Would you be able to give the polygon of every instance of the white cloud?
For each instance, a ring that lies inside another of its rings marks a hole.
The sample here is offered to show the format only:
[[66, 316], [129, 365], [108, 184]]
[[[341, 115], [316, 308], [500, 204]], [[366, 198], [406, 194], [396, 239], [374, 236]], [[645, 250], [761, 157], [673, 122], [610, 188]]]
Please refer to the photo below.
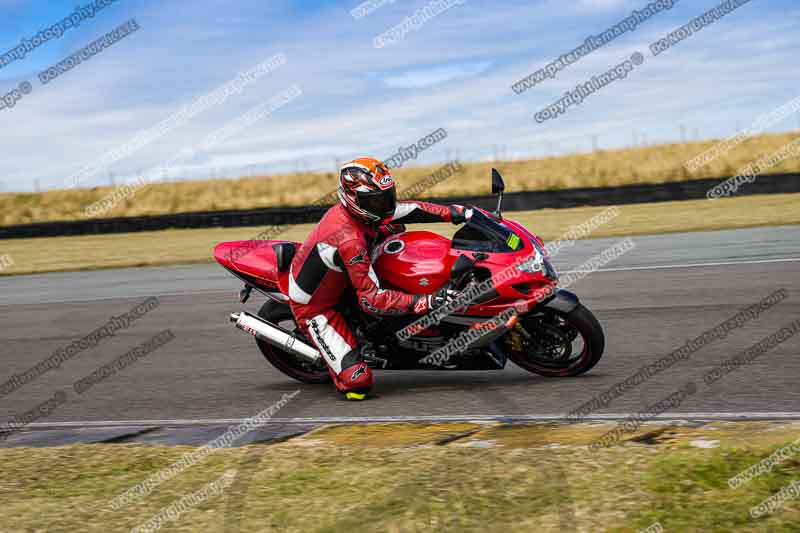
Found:
[[[295, 169], [298, 163], [330, 170], [334, 161], [369, 153], [383, 157], [439, 127], [447, 127], [449, 138], [421, 155], [419, 163], [441, 161], [449, 150], [467, 160], [489, 156], [495, 144], [518, 156], [586, 149], [595, 134], [604, 148], [629, 144], [633, 130], [645, 131], [650, 139], [676, 140], [681, 122], [710, 134], [731, 134], [735, 127], [795, 96], [800, 80], [795, 64], [800, 23], [766, 7], [746, 6], [656, 58], [651, 57], [627, 79], [606, 88], [555, 121], [539, 125], [532, 114], [562, 96], [564, 91], [613, 65], [699, 13], [696, 6], [680, 2], [667, 18], [657, 18], [560, 72], [557, 78], [519, 96], [510, 91], [511, 84], [629, 13], [630, 6], [604, 2], [583, 6], [606, 10], [601, 20], [558, 9], [558, 1], [488, 3], [469, 2], [444, 14], [394, 46], [375, 50], [371, 38], [397, 22], [398, 3], [356, 22], [342, 5], [304, 13], [286, 3], [238, 2], [235, 8], [219, 0], [196, 7], [148, 2], [136, 14], [141, 30], [28, 96], [13, 109], [0, 111], [0, 118], [14, 133], [4, 135], [0, 174], [8, 189], [30, 189], [34, 177], [47, 186], [61, 185], [64, 177], [178, 110], [183, 103], [209, 91], [274, 53], [287, 53], [288, 65], [113, 168], [115, 175], [124, 176], [160, 163], [274, 94], [296, 83], [304, 94], [210, 153], [200, 154], [182, 170], [205, 177], [210, 166], [234, 176], [239, 168], [256, 164], [258, 172]], [[5, 80], [4, 87], [22, 80]]]
[[460, 79], [474, 76], [483, 72], [489, 67], [490, 63], [487, 61], [448, 65], [420, 69], [410, 70], [397, 74], [387, 76], [383, 78], [384, 83], [387, 87], [394, 88], [422, 88]]

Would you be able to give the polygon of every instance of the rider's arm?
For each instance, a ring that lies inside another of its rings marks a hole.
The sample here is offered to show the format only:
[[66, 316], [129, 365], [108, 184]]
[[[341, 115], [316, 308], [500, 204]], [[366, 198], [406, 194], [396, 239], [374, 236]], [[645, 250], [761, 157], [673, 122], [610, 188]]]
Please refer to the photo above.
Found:
[[425, 295], [413, 295], [399, 291], [381, 288], [380, 283], [373, 268], [369, 254], [366, 248], [366, 243], [359, 239], [353, 239], [340, 244], [338, 248], [338, 264], [345, 269], [353, 286], [357, 293], [358, 303], [364, 311], [374, 314], [385, 315], [424, 314], [428, 309], [428, 301]]
[[391, 223], [401, 224], [408, 223], [441, 222], [451, 222], [458, 224], [465, 222], [468, 218], [468, 214], [471, 214], [471, 210], [459, 205], [445, 206], [428, 202], [416, 201], [398, 202]]

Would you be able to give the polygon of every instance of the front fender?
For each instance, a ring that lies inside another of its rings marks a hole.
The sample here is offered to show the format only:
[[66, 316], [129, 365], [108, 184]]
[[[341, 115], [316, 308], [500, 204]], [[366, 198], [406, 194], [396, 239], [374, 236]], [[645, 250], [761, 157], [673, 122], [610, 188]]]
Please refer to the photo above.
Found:
[[561, 313], [566, 314], [572, 312], [580, 303], [577, 295], [564, 289], [557, 288], [551, 298], [540, 304], [540, 307], [549, 308]]

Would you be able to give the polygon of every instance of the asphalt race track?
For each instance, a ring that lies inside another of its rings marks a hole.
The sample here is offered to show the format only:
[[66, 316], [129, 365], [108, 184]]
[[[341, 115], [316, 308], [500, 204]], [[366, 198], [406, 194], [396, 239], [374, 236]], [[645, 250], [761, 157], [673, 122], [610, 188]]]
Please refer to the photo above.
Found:
[[[228, 314], [241, 308], [236, 299], [240, 282], [215, 265], [113, 270], [0, 278], [0, 325], [0, 383], [23, 371], [151, 296], [159, 297], [160, 306], [124, 329], [0, 399], [0, 424], [38, 405], [62, 390], [67, 401], [0, 446], [84, 441], [205, 442], [232, 420], [250, 417], [296, 390], [301, 392], [275, 415], [275, 424], [248, 438], [256, 440], [291, 434], [336, 416], [378, 421], [392, 417], [429, 418], [543, 418], [561, 416], [653, 361], [783, 287], [790, 296], [748, 323], [631, 390], [596, 413], [613, 417], [638, 411], [694, 381], [697, 391], [667, 415], [741, 417], [800, 418], [800, 335], [793, 337], [709, 387], [701, 379], [704, 372], [800, 317], [800, 226], [773, 228], [635, 237], [636, 249], [570, 287], [597, 316], [607, 333], [604, 359], [592, 372], [579, 378], [547, 379], [527, 373], [510, 363], [503, 372], [378, 372], [376, 394], [368, 401], [354, 404], [341, 400], [331, 385], [314, 386], [297, 383], [266, 364], [251, 338], [228, 323]], [[175, 339], [78, 396], [71, 384], [168, 327]], [[622, 238], [579, 241], [554, 259], [562, 274]], [[256, 293], [246, 307], [255, 312], [264, 300]]]

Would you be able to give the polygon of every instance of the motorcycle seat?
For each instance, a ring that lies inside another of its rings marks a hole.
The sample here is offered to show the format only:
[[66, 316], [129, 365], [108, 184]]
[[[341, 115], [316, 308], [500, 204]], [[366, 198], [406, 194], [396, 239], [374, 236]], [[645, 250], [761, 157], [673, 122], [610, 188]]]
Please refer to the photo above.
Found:
[[281, 243], [273, 244], [272, 247], [275, 253], [278, 272], [284, 272], [288, 270], [296, 251], [297, 245], [291, 242]]

